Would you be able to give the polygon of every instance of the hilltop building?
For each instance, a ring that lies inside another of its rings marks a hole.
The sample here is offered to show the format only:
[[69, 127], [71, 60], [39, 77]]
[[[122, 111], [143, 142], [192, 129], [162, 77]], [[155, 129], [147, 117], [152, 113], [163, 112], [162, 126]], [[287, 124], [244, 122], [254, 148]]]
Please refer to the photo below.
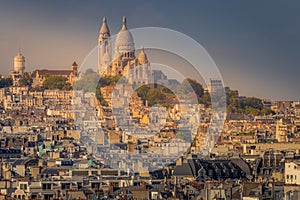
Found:
[[71, 83], [72, 86], [75, 83], [77, 75], [78, 75], [78, 66], [76, 62], [73, 62], [72, 67], [71, 65], [71, 70], [45, 70], [47, 69], [41, 70], [37, 70], [35, 74], [35, 79], [34, 81], [35, 85], [42, 85], [47, 75], [58, 76], [65, 77], [69, 83]]
[[21, 75], [23, 75], [25, 70], [25, 57], [20, 53], [18, 53], [14, 58], [14, 71], [20, 74]]
[[16, 86], [18, 85], [20, 78], [24, 75], [25, 67], [25, 57], [19, 52], [14, 58], [14, 66], [13, 70], [10, 74], [10, 76], [13, 80], [13, 85]]
[[285, 183], [291, 185], [300, 185], [300, 165], [299, 161], [290, 161], [285, 163]]
[[143, 47], [136, 58], [135, 51], [134, 40], [133, 36], [127, 27], [126, 17], [123, 16], [122, 27], [116, 37], [114, 48], [114, 52], [112, 52], [111, 35], [108, 26], [106, 18], [104, 16], [98, 39], [98, 72], [100, 76], [111, 76], [122, 75], [126, 77], [130, 83], [144, 84], [148, 84], [149, 80], [152, 76], [152, 71], [146, 54]]
[[224, 87], [222, 80], [218, 79], [210, 79], [208, 84], [208, 88], [207, 88], [209, 93], [213, 93], [217, 91], [222, 90]]

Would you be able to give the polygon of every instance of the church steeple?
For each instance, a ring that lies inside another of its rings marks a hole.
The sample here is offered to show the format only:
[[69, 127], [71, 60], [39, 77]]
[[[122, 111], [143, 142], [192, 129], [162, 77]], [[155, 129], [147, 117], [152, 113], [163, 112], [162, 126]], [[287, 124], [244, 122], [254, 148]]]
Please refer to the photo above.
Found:
[[104, 16], [102, 21], [102, 25], [100, 29], [100, 34], [109, 34], [110, 36], [110, 31], [108, 27], [106, 17]]
[[110, 56], [111, 51], [110, 36], [110, 31], [108, 27], [106, 17], [103, 17], [102, 22], [102, 26], [101, 26], [99, 35], [98, 40], [98, 70], [99, 74], [103, 71], [104, 65], [104, 55], [107, 54], [106, 57]]

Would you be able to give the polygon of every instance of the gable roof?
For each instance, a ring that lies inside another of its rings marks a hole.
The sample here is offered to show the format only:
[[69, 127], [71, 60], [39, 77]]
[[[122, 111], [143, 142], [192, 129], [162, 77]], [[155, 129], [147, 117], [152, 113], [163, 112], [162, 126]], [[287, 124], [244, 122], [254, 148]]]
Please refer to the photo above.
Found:
[[38, 74], [42, 76], [49, 75], [61, 75], [61, 76], [65, 75], [69, 75], [74, 71], [70, 70], [38, 70]]

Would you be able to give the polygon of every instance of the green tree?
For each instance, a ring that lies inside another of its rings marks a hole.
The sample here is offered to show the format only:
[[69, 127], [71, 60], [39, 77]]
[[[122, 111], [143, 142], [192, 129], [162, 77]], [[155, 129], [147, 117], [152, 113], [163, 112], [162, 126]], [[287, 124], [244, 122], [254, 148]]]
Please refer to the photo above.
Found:
[[151, 88], [147, 85], [144, 85], [136, 89], [137, 94], [141, 99], [146, 100], [147, 98], [147, 94], [150, 89]]
[[152, 85], [144, 85], [136, 89], [136, 91], [135, 91], [140, 98], [148, 101], [148, 105], [151, 106], [156, 105], [154, 104], [159, 104], [167, 108], [170, 108], [173, 104], [178, 103], [176, 96], [172, 91], [167, 88], [163, 86], [156, 85], [156, 87], [155, 87]]
[[198, 98], [202, 98], [204, 94], [204, 90], [202, 85], [195, 80], [188, 78], [187, 80], [190, 85], [197, 96]]
[[13, 81], [12, 78], [1, 78], [0, 81], [0, 88], [9, 87], [13, 85]]
[[242, 113], [253, 116], [260, 115], [268, 115], [273, 113], [271, 109], [265, 108], [264, 107], [261, 99], [254, 97], [248, 97], [240, 98], [238, 94], [238, 91], [229, 90], [226, 92], [227, 96], [227, 112], [230, 113]]
[[46, 89], [54, 89], [67, 90], [71, 90], [72, 88], [71, 84], [68, 81], [67, 83], [67, 78], [61, 76], [47, 75], [43, 83], [43, 87]]
[[261, 111], [261, 115], [267, 115], [274, 114], [276, 113], [269, 108], [263, 108]]
[[86, 71], [81, 78], [81, 79], [75, 82], [74, 87], [75, 90], [83, 90], [85, 92], [91, 92], [95, 91], [95, 87], [96, 88], [98, 83], [99, 75], [91, 69], [87, 69]]
[[177, 90], [177, 94], [178, 94], [180, 98], [188, 98], [197, 96], [196, 97], [196, 102], [193, 103], [203, 103], [204, 91], [203, 86], [195, 80], [189, 78], [187, 79], [186, 79], [179, 85], [178, 86], [176, 90]]
[[100, 88], [97, 88], [96, 93], [95, 94], [98, 101], [99, 101], [102, 106], [108, 106], [108, 104], [103, 97], [102, 93], [101, 92]]
[[156, 88], [150, 88], [148, 92], [147, 93], [147, 99], [150, 106], [157, 104], [162, 104], [164, 103], [166, 99], [166, 95], [160, 90], [162, 89]]
[[19, 80], [19, 85], [22, 86], [26, 86], [31, 87], [33, 82], [33, 81], [32, 77], [27, 74], [28, 75], [26, 75], [22, 78]]
[[252, 107], [246, 106], [244, 112], [246, 115], [252, 115], [253, 116], [260, 115], [260, 110]]
[[255, 97], [248, 97], [244, 103], [245, 107], [248, 107], [246, 106], [260, 110], [264, 109], [263, 108], [263, 104], [261, 100], [262, 99], [259, 99]]
[[108, 86], [112, 86], [116, 85], [119, 80], [120, 80], [122, 76], [120, 75], [116, 75], [118, 76], [105, 76], [101, 77], [99, 81], [99, 85], [102, 87]]

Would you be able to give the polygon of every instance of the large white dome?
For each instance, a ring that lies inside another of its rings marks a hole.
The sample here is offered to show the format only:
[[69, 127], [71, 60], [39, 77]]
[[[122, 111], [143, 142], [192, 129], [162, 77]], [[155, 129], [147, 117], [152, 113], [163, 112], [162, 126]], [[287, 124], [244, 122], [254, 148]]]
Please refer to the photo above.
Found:
[[128, 52], [131, 52], [135, 50], [134, 46], [134, 42], [133, 37], [129, 30], [127, 28], [126, 23], [126, 19], [127, 18], [123, 17], [123, 23], [122, 28], [118, 34], [117, 34], [115, 43], [115, 47], [116, 53], [120, 54]]

